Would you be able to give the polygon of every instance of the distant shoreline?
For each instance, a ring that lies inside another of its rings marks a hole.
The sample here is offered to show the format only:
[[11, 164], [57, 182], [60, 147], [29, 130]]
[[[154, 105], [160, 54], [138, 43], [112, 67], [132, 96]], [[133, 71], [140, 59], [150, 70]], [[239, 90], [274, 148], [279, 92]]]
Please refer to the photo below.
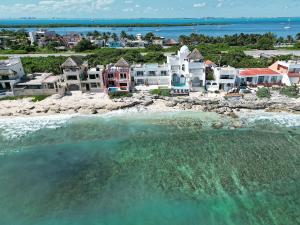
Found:
[[8, 25], [0, 24], [0, 28], [50, 28], [71, 27], [124, 27], [128, 28], [133, 27], [165, 27], [186, 26], [190, 26], [207, 25], [211, 26], [212, 25], [230, 25], [230, 23], [213, 23], [207, 22], [209, 23], [177, 23], [173, 24], [167, 23], [144, 23], [124, 24], [81, 24], [83, 23], [77, 24], [21, 24], [13, 25], [15, 24]]

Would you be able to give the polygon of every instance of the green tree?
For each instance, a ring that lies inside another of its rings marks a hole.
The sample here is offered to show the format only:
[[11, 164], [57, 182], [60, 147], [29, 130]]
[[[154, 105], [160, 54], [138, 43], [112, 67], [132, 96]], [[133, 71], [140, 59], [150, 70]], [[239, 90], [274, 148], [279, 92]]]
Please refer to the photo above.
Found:
[[146, 34], [144, 38], [146, 41], [150, 41], [155, 37], [154, 33], [150, 32]]
[[274, 40], [268, 37], [263, 37], [261, 38], [260, 38], [257, 44], [257, 48], [259, 49], [266, 50], [274, 49]]
[[80, 41], [75, 47], [75, 51], [78, 52], [82, 52], [88, 50], [93, 50], [95, 48], [91, 42], [88, 40], [84, 39]]

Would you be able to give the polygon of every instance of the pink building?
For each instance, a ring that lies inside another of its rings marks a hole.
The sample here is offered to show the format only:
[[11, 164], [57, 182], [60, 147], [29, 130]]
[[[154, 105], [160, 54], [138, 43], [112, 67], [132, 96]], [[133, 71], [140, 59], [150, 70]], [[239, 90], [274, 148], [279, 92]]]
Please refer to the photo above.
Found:
[[118, 91], [128, 92], [130, 91], [131, 77], [130, 70], [130, 66], [128, 62], [126, 62], [122, 57], [118, 62], [113, 65], [108, 65], [103, 74], [104, 85], [106, 89], [106, 91], [111, 92], [120, 92]]

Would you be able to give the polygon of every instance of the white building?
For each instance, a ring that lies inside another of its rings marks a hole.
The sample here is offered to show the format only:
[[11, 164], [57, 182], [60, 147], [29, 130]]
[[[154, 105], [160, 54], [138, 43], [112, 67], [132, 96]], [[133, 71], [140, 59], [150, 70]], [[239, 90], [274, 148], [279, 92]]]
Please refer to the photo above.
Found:
[[292, 61], [278, 61], [276, 62], [272, 65], [269, 68], [283, 75], [282, 82], [284, 84], [289, 86], [294, 84], [299, 85], [300, 83], [300, 61], [294, 61], [290, 60]]
[[22, 78], [25, 74], [20, 58], [11, 58], [7, 60], [1, 60], [0, 63], [0, 91], [14, 92], [13, 91], [14, 85], [18, 83]]
[[56, 35], [55, 31], [49, 31], [46, 29], [40, 29], [34, 32], [29, 32], [29, 36], [31, 43], [31, 45], [34, 45], [34, 43], [37, 43], [38, 46], [43, 47], [46, 45], [47, 45], [48, 41], [53, 40], [56, 36]]
[[55, 76], [51, 73], [33, 73], [35, 74], [31, 74], [27, 75], [26, 80], [25, 79], [21, 82], [15, 85], [14, 92], [15, 95], [18, 96], [39, 95], [50, 95], [54, 94], [59, 93], [60, 85], [59, 76]]
[[169, 69], [168, 65], [164, 64], [160, 65], [157, 63], [152, 63], [154, 64], [133, 65], [131, 69], [131, 73], [133, 78], [134, 86], [135, 84], [136, 89], [141, 90], [147, 88], [145, 89], [166, 88], [170, 88], [171, 82]]
[[104, 66], [100, 66], [100, 64], [98, 67], [92, 68], [88, 70], [88, 76], [86, 80], [82, 81], [82, 84], [85, 85], [85, 90], [89, 92], [104, 92], [104, 87], [103, 76]]
[[95, 68], [88, 69], [88, 65], [87, 62], [83, 62], [80, 58], [76, 57], [70, 57], [62, 64], [61, 68], [63, 69], [63, 75], [62, 75], [64, 83], [66, 87], [66, 90], [71, 91], [94, 92], [103, 92], [104, 90], [103, 77], [103, 73], [104, 67], [102, 66], [98, 66]]
[[63, 73], [62, 77], [68, 91], [76, 91], [83, 90], [81, 83], [81, 80], [83, 80], [87, 79], [87, 75], [88, 67], [87, 63], [82, 61], [80, 58], [71, 56], [61, 65], [62, 70], [63, 68]]
[[191, 53], [187, 46], [183, 46], [180, 50], [177, 55], [167, 56], [167, 62], [169, 66], [169, 69], [171, 73], [171, 81], [172, 89], [174, 93], [182, 93], [187, 91], [185, 90], [192, 91], [197, 91], [201, 90], [201, 88], [205, 86], [205, 65], [203, 59], [204, 59], [200, 52], [195, 48]]
[[235, 87], [237, 75], [237, 70], [233, 67], [227, 66], [225, 67], [217, 67], [213, 68], [215, 80], [218, 85], [218, 90], [222, 90], [227, 92], [233, 88]]

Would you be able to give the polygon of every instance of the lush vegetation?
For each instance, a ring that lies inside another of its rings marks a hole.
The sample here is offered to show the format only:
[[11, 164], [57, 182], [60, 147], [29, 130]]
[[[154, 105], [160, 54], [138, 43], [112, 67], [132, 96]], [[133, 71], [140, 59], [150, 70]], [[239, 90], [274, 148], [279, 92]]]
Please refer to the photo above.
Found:
[[164, 96], [171, 96], [170, 91], [170, 89], [154, 89], [149, 92], [153, 95]]
[[186, 26], [207, 25], [224, 25], [229, 23], [217, 23], [209, 22], [205, 23], [203, 22], [201, 23], [183, 23], [179, 24], [165, 23], [145, 23], [125, 24], [67, 24], [39, 24], [22, 24], [0, 25], [3, 28], [48, 28], [67, 27], [127, 27], [158, 27], [165, 26], [163, 27], [182, 26]]
[[0, 56], [0, 60], [6, 60], [10, 57], [5, 56]]
[[88, 61], [90, 66], [103, 65], [105, 65], [116, 62], [122, 57], [131, 64], [136, 63], [155, 63], [153, 62], [162, 63], [166, 60], [166, 58], [162, 52], [149, 52], [146, 54], [141, 54], [140, 50], [132, 49], [109, 49], [105, 48], [107, 49], [100, 49], [94, 54], [86, 56], [84, 59]]
[[294, 42], [294, 38], [290, 36], [286, 38], [281, 37], [277, 37], [273, 33], [259, 34], [243, 34], [245, 33], [230, 35], [226, 35], [222, 37], [218, 37], [208, 36], [201, 34], [197, 34], [193, 33], [189, 36], [183, 35], [179, 36], [179, 40], [182, 44], [195, 45], [202, 43], [203, 44], [226, 44], [230, 46], [240, 46], [249, 48], [254, 49], [264, 49], [262, 50], [274, 49], [274, 45], [277, 43], [286, 43], [286, 42], [290, 43]]
[[62, 74], [61, 73], [61, 69], [60, 67], [66, 59], [66, 57], [58, 57], [50, 56], [48, 57], [23, 57], [22, 60], [21, 58], [24, 69], [27, 74], [38, 72], [52, 72], [56, 75]]
[[1, 98], [0, 97], [0, 101], [9, 100], [17, 100], [27, 98], [32, 98], [33, 103], [34, 102], [38, 102], [42, 101], [48, 97], [50, 96], [44, 95], [36, 95], [34, 96], [9, 96]]
[[289, 97], [290, 97], [294, 98], [299, 97], [299, 88], [295, 85], [291, 86], [287, 86], [282, 88], [280, 92], [280, 93]]
[[108, 93], [108, 94], [111, 99], [119, 98], [128, 97], [132, 97], [132, 93], [124, 92], [112, 92]]
[[256, 96], [259, 98], [270, 98], [271, 96], [270, 90], [268, 88], [262, 87], [264, 88], [259, 88], [256, 93]]

